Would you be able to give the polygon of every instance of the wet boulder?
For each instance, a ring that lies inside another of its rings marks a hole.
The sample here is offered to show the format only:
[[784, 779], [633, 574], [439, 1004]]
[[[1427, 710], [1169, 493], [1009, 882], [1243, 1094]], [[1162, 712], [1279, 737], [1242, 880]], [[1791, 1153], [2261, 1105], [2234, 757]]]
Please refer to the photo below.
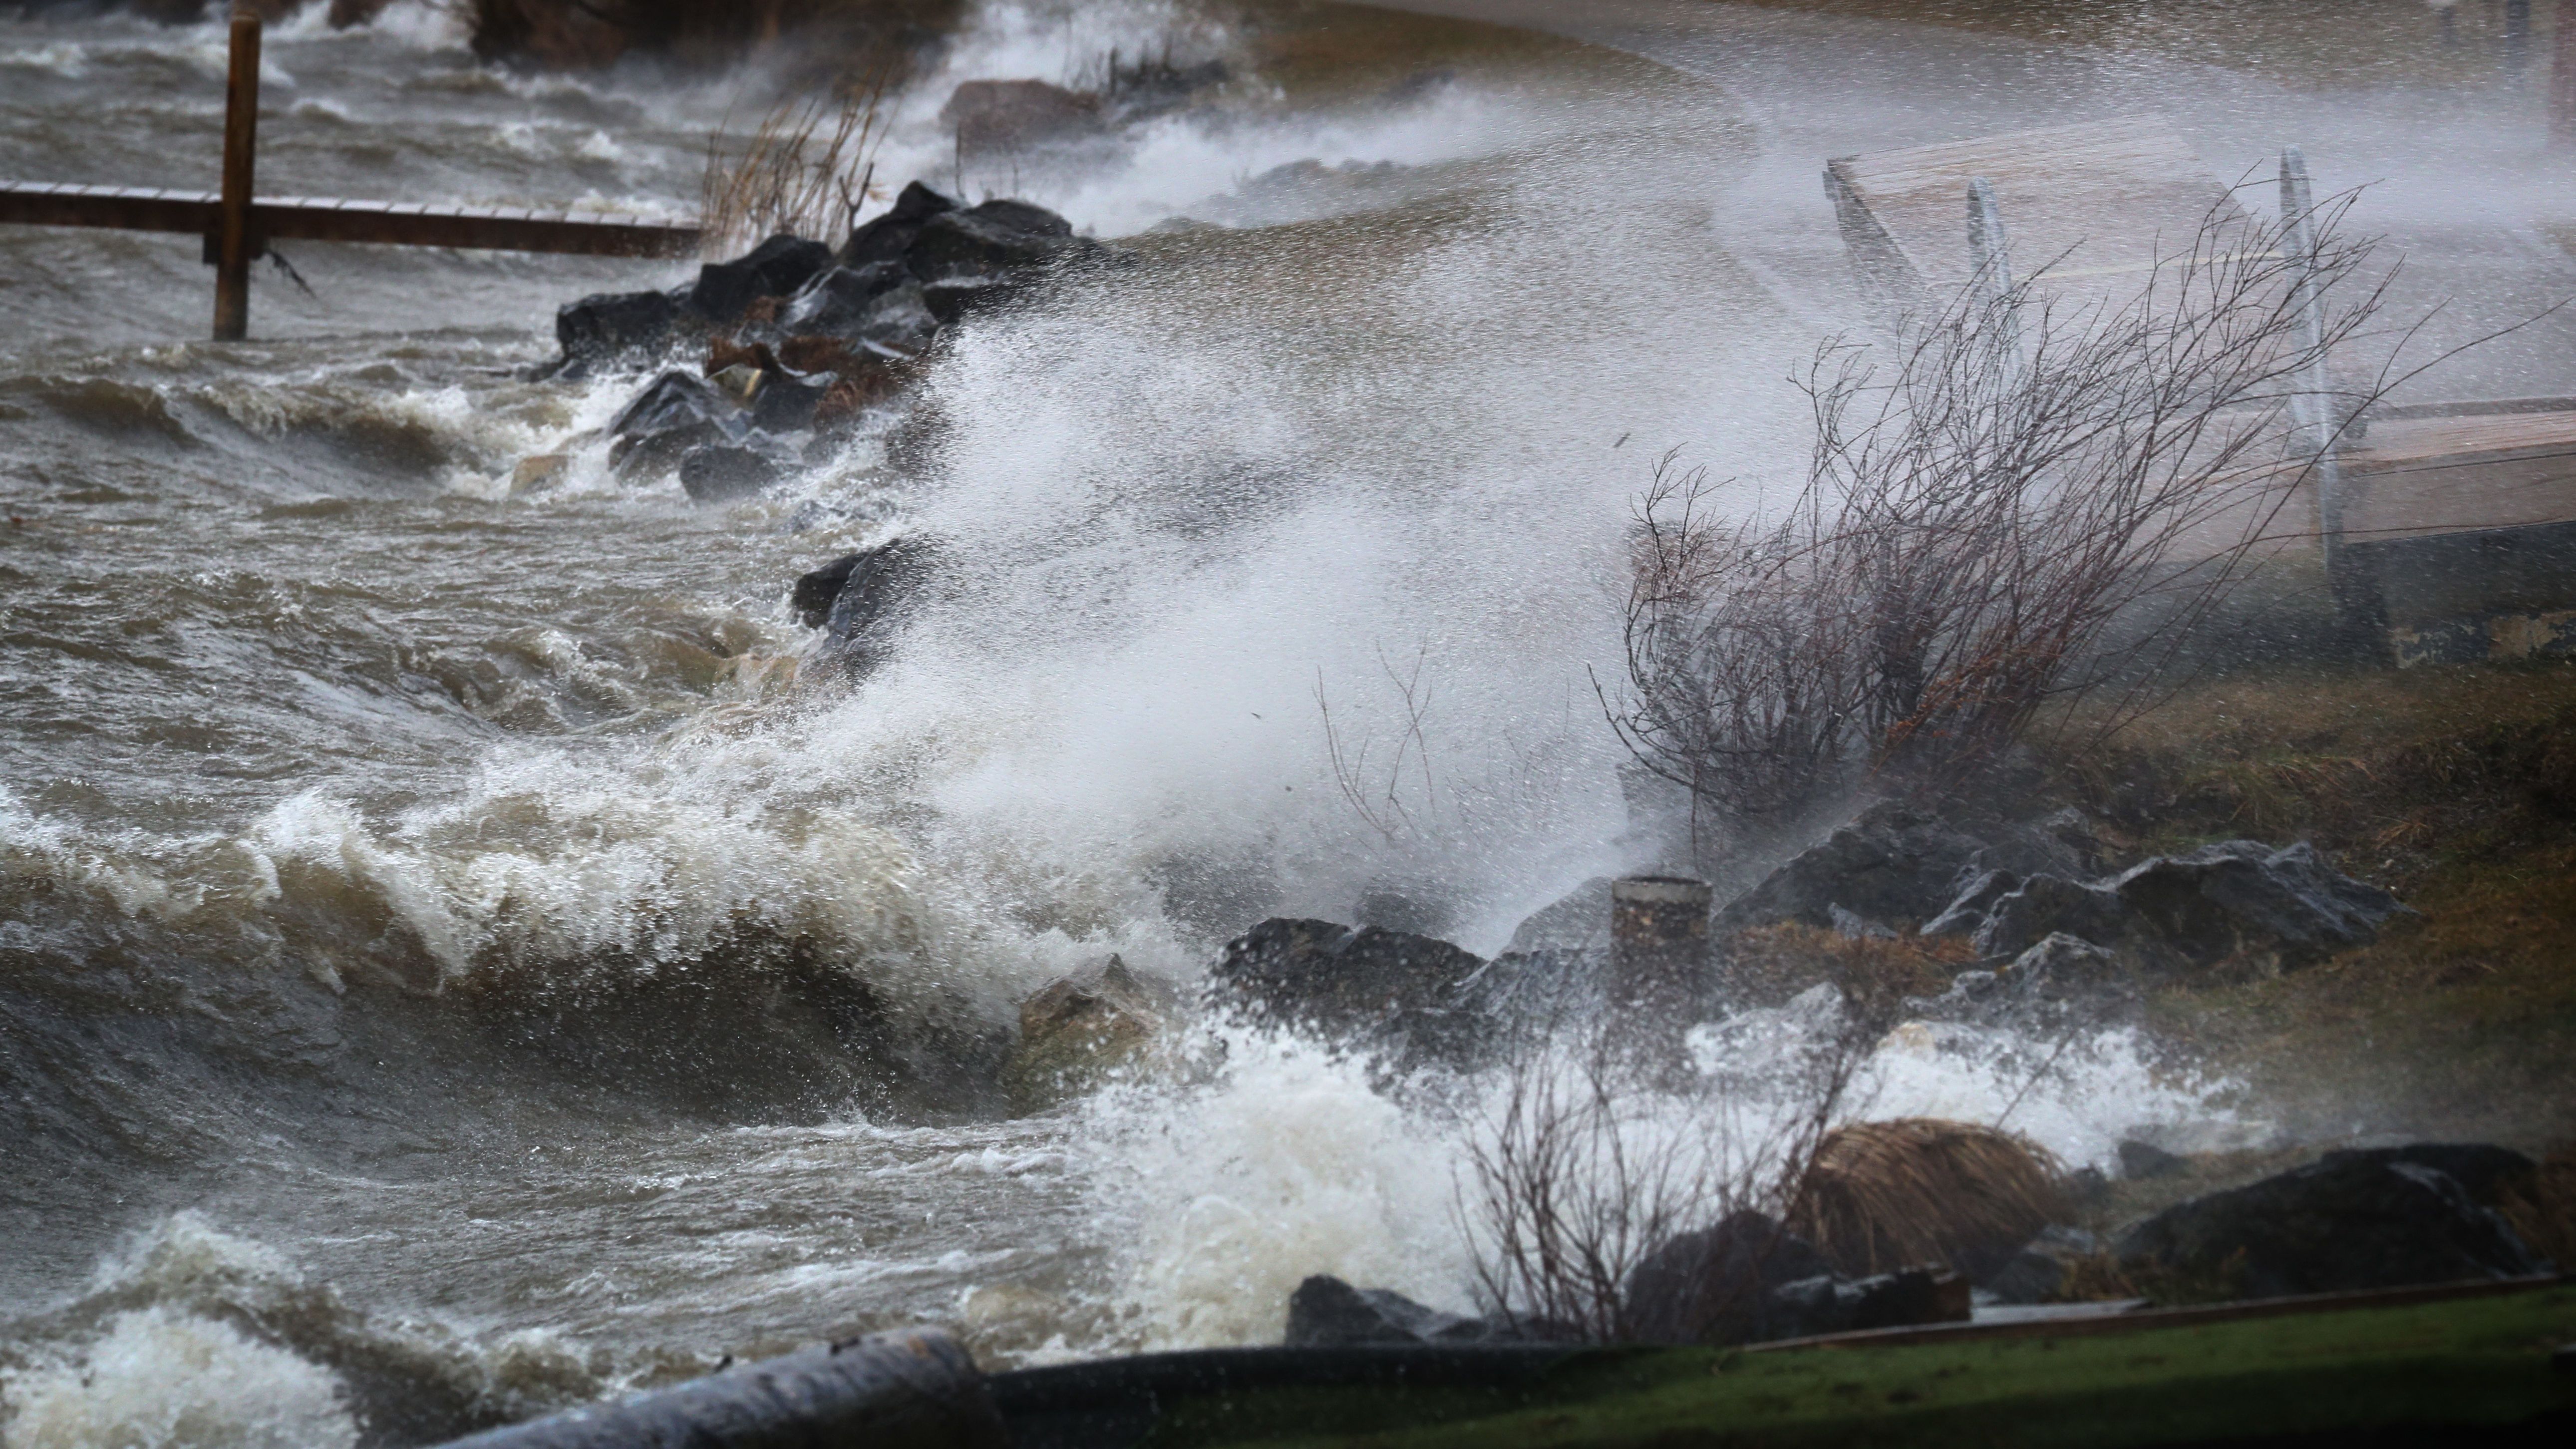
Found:
[[728, 262], [705, 264], [688, 296], [688, 309], [698, 317], [716, 326], [729, 326], [741, 319], [754, 301], [766, 297], [791, 298], [834, 264], [833, 250], [821, 243], [782, 234], [771, 237], [745, 256]]
[[2085, 1265], [2102, 1254], [2102, 1246], [2096, 1235], [2078, 1228], [2055, 1224], [2043, 1230], [1976, 1286], [1997, 1304], [2026, 1305], [2063, 1301], [2075, 1294]]
[[1792, 1281], [1770, 1289], [1764, 1298], [1762, 1339], [1799, 1338], [1860, 1331], [1968, 1321], [1972, 1315], [1972, 1292], [1967, 1281], [1942, 1268], [1916, 1267], [1850, 1280], [1829, 1274]]
[[1574, 1336], [1540, 1323], [1496, 1317], [1467, 1317], [1431, 1308], [1386, 1289], [1358, 1289], [1339, 1278], [1318, 1274], [1304, 1279], [1290, 1297], [1284, 1343], [1288, 1347], [1338, 1347], [1435, 1344], [1456, 1345], [1554, 1341]]
[[2166, 1297], [2272, 1297], [2523, 1276], [2547, 1270], [2498, 1213], [2476, 1201], [2460, 1179], [2432, 1163], [2448, 1160], [2476, 1176], [2499, 1149], [2426, 1148], [2328, 1153], [2317, 1162], [2235, 1189], [2192, 1199], [2160, 1212], [2122, 1234], [2114, 1250], [2124, 1272], [2149, 1285], [2166, 1285]]
[[852, 552], [799, 577], [791, 589], [790, 606], [807, 628], [822, 628], [829, 617], [832, 606], [851, 573], [868, 554], [864, 552]]
[[1472, 1058], [1484, 1033], [1485, 1018], [1460, 1003], [1457, 993], [1488, 964], [1448, 942], [1372, 927], [1354, 929], [1322, 920], [1273, 918], [1230, 943], [1210, 973], [1205, 990], [1210, 1007], [1239, 1022], [1300, 1032], [1331, 1044], [1366, 1051], [1399, 1067], [1429, 1060], [1462, 1061]]
[[607, 431], [612, 439], [609, 460], [622, 476], [675, 464], [688, 450], [705, 444], [741, 440], [749, 429], [749, 419], [739, 402], [711, 382], [684, 371], [670, 370], [656, 378], [612, 420]]
[[1101, 1084], [1119, 1070], [1145, 1063], [1164, 1028], [1169, 1005], [1161, 994], [1112, 955], [1102, 964], [1055, 981], [1025, 999], [1019, 1007], [1020, 1038], [1002, 1079], [1014, 1112], [1033, 1113]]
[[566, 364], [582, 365], [610, 361], [629, 356], [658, 354], [672, 342], [679, 311], [672, 297], [661, 291], [593, 294], [558, 309], [555, 332]]
[[877, 355], [890, 358], [909, 358], [929, 348], [942, 322], [928, 303], [926, 287], [909, 280], [876, 297], [848, 335]]
[[1973, 938], [1985, 956], [2016, 955], [2055, 932], [2123, 949], [2167, 970], [2232, 962], [2273, 970], [2294, 968], [2373, 941], [2384, 923], [2408, 910], [2388, 892], [2335, 872], [2304, 842], [2280, 849], [2243, 839], [2206, 846], [2186, 854], [2149, 860], [2098, 883], [2085, 884], [2040, 874], [1995, 900]]
[[1712, 924], [1716, 935], [1790, 921], [1821, 927], [1834, 926], [1834, 907], [1875, 923], [1922, 922], [1939, 916], [1958, 896], [1964, 878], [1990, 869], [2076, 869], [2076, 854], [2043, 830], [2023, 826], [1997, 827], [1982, 839], [1933, 814], [1899, 803], [1881, 801], [1792, 858], [1718, 912]]
[[1621, 1315], [1626, 1335], [1642, 1341], [1665, 1343], [1740, 1343], [1781, 1336], [1769, 1298], [1773, 1290], [1794, 1282], [1832, 1276], [1831, 1267], [1813, 1246], [1764, 1213], [1743, 1209], [1708, 1228], [1679, 1234], [1658, 1245], [1632, 1268], [1622, 1286]]
[[905, 265], [924, 283], [959, 277], [985, 276], [1044, 265], [1066, 252], [1073, 242], [1071, 224], [1058, 214], [1028, 203], [995, 199], [973, 207], [943, 213], [926, 222], [904, 256]]
[[764, 451], [737, 443], [703, 443], [680, 455], [677, 475], [690, 499], [703, 503], [730, 502], [757, 495], [779, 479], [785, 471], [781, 464]]
[[1920, 928], [1920, 936], [1931, 938], [1973, 934], [1985, 921], [1995, 902], [2023, 886], [2023, 878], [2014, 872], [2000, 870], [1973, 871], [1946, 907]]
[[918, 237], [923, 226], [937, 216], [957, 209], [957, 202], [917, 180], [907, 184], [887, 211], [856, 226], [836, 254], [842, 267], [859, 268], [875, 262], [899, 262]]
[[855, 556], [825, 617], [825, 627], [832, 637], [846, 643], [858, 643], [887, 625], [919, 595], [937, 565], [938, 549], [930, 537], [906, 534]]
[[791, 299], [780, 318], [779, 330], [786, 335], [811, 335], [857, 340], [868, 319], [873, 303], [885, 293], [915, 280], [899, 260], [881, 260], [857, 266], [836, 266], [819, 274]]

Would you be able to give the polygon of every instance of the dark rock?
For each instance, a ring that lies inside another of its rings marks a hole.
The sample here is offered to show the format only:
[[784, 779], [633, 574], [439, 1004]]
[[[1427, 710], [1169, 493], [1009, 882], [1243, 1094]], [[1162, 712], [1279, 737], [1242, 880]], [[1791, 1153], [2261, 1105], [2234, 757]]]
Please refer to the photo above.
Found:
[[928, 348], [941, 323], [926, 301], [926, 288], [908, 280], [873, 299], [851, 336], [885, 357], [910, 357]]
[[2472, 1200], [2483, 1206], [2496, 1207], [2509, 1195], [2526, 1192], [2535, 1179], [2539, 1167], [2528, 1155], [2496, 1145], [2424, 1143], [2393, 1147], [2337, 1150], [2326, 1153], [2320, 1160], [2326, 1164], [2356, 1163], [2411, 1164], [2439, 1171], [2459, 1182]]
[[712, 444], [740, 441], [748, 432], [749, 420], [743, 409], [714, 385], [690, 373], [674, 370], [663, 373], [611, 421], [608, 431], [613, 439], [608, 458], [620, 475], [629, 477], [675, 465], [689, 450]]
[[1984, 870], [1970, 876], [1967, 883], [1940, 913], [1921, 927], [1920, 934], [1925, 937], [1941, 937], [1972, 934], [1982, 925], [1995, 902], [2022, 886], [2022, 878], [2011, 871]]
[[1791, 1338], [1969, 1320], [1972, 1312], [1969, 1284], [1946, 1269], [1911, 1268], [1849, 1281], [1829, 1274], [1792, 1281], [1767, 1293], [1761, 1339]]
[[726, 502], [756, 495], [776, 481], [783, 471], [777, 462], [760, 451], [738, 444], [700, 444], [681, 455], [678, 471], [682, 486], [692, 500], [700, 502]]
[[993, 313], [1029, 292], [1029, 282], [1013, 276], [969, 274], [941, 278], [920, 288], [924, 308], [939, 324], [948, 325], [975, 315]]
[[1304, 1032], [1334, 1044], [1377, 1049], [1403, 1063], [1425, 1060], [1460, 1060], [1473, 1055], [1484, 1021], [1458, 1006], [1457, 991], [1487, 964], [1448, 942], [1371, 927], [1354, 930], [1328, 921], [1273, 918], [1230, 943], [1209, 975], [1206, 990], [1211, 1006], [1243, 1022]]
[[1623, 1284], [1622, 1315], [1627, 1335], [1642, 1341], [1668, 1343], [1742, 1343], [1776, 1336], [1771, 1291], [1787, 1284], [1831, 1275], [1830, 1267], [1811, 1245], [1765, 1214], [1748, 1210], [1734, 1213], [1710, 1228], [1679, 1234], [1657, 1247], [1634, 1267]]
[[2127, 1231], [2115, 1251], [2130, 1276], [2179, 1282], [2187, 1296], [2282, 1296], [2521, 1276], [2544, 1271], [2545, 1265], [2494, 1211], [2477, 1205], [2460, 1181], [2433, 1167], [2386, 1154], [2333, 1153], [2317, 1162], [2244, 1187], [2179, 1203]]
[[1572, 1341], [1579, 1335], [1556, 1325], [1501, 1316], [1473, 1318], [1442, 1312], [1384, 1289], [1358, 1289], [1336, 1277], [1317, 1275], [1306, 1278], [1291, 1295], [1284, 1344], [1288, 1347], [1338, 1347], [1416, 1344], [1483, 1344]]
[[768, 239], [744, 257], [729, 262], [705, 264], [689, 296], [689, 311], [715, 325], [726, 326], [738, 321], [753, 301], [765, 297], [791, 297], [834, 264], [833, 250], [824, 244], [782, 234]]
[[2017, 954], [2051, 932], [2064, 932], [2127, 951], [2167, 970], [2239, 962], [2275, 970], [2307, 965], [2340, 950], [2370, 943], [2387, 919], [2408, 909], [2385, 891], [2334, 872], [2303, 842], [2280, 850], [2251, 841], [2232, 841], [2142, 863], [2094, 886], [2040, 874], [1995, 902], [1975, 939], [1979, 950], [1989, 956]]
[[1832, 926], [1831, 909], [1837, 905], [1863, 918], [1881, 922], [1920, 922], [1937, 916], [1958, 895], [1963, 872], [2006, 865], [1995, 857], [2067, 859], [2067, 853], [2023, 831], [2013, 835], [2009, 848], [1988, 844], [1929, 814], [1901, 804], [1882, 801], [1798, 855], [1718, 912], [1713, 924], [1720, 934], [1792, 920], [1819, 927]]
[[2188, 1159], [2142, 1141], [2124, 1140], [2116, 1148], [2123, 1178], [2130, 1180], [2148, 1180], [2179, 1175], [2189, 1170], [2190, 1164]]
[[555, 331], [565, 360], [578, 364], [601, 362], [626, 356], [658, 353], [670, 343], [678, 311], [671, 297], [658, 291], [615, 294], [595, 294], [558, 309]]
[[790, 606], [807, 628], [820, 628], [828, 620], [833, 604], [854, 568], [869, 555], [865, 552], [853, 552], [799, 577], [791, 591]]
[[855, 266], [837, 266], [819, 274], [791, 299], [780, 320], [780, 330], [787, 335], [813, 335], [859, 340], [874, 301], [884, 293], [915, 280], [897, 258]]
[[830, 378], [808, 379], [781, 367], [763, 371], [751, 401], [750, 425], [764, 432], [783, 434], [803, 431], [811, 425], [818, 405], [826, 393]]
[[870, 263], [899, 261], [917, 237], [923, 225], [937, 215], [956, 209], [957, 203], [916, 180], [905, 187], [888, 211], [857, 226], [836, 255], [843, 267], [858, 268]]
[[700, 423], [730, 424], [740, 420], [741, 406], [708, 381], [691, 373], [677, 369], [663, 372], [610, 421], [607, 432], [614, 438], [647, 435]]
[[2028, 1005], [2082, 1003], [2100, 1004], [2112, 998], [2134, 995], [2133, 970], [2112, 952], [2077, 937], [2054, 932], [2015, 958], [1996, 978], [2007, 993]]
[[825, 627], [834, 638], [851, 643], [880, 630], [920, 593], [936, 564], [938, 551], [931, 538], [907, 534], [856, 556], [826, 616]]
[[1023, 202], [996, 200], [968, 209], [946, 212], [927, 222], [904, 255], [905, 264], [925, 283], [963, 276], [981, 276], [1042, 265], [1067, 251], [1072, 226], [1056, 214]]
[[2085, 884], [2051, 875], [2038, 875], [1996, 899], [1972, 938], [1979, 954], [1988, 958], [2017, 957], [2050, 936], [2061, 935], [2093, 942], [2118, 942], [2127, 935], [2126, 913], [2116, 892], [2110, 887]]
[[1978, 1286], [1996, 1302], [2013, 1306], [2058, 1301], [2066, 1296], [2077, 1263], [2101, 1252], [2100, 1242], [2093, 1234], [2073, 1227], [2053, 1226], [2046, 1228]]

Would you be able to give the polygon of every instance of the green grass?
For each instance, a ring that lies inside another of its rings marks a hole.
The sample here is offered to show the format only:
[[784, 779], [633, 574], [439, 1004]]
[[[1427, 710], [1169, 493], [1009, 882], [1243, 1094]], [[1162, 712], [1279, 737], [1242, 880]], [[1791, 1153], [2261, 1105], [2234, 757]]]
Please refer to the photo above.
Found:
[[2125, 1446], [2360, 1434], [2406, 1427], [2484, 1430], [2576, 1415], [2576, 1378], [2548, 1366], [2551, 1348], [2576, 1337], [2576, 1288], [2561, 1287], [2510, 1296], [2079, 1337], [1757, 1353], [1685, 1349], [1581, 1355], [1511, 1396], [1460, 1391], [1281, 1390], [1170, 1404], [1148, 1443], [1163, 1449], [1203, 1446], [1543, 1446], [1686, 1445]]

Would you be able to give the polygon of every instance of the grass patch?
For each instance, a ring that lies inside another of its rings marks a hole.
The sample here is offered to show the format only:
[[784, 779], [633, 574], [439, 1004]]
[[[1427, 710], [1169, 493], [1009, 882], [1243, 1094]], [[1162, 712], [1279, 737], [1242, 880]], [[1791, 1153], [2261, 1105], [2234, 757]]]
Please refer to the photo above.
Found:
[[2576, 666], [2560, 663], [2364, 672], [2310, 671], [2206, 682], [2111, 740], [2055, 763], [2063, 789], [2109, 821], [2141, 855], [2223, 838], [2311, 839], [2345, 871], [2393, 890], [2419, 912], [2372, 946], [2281, 977], [2159, 998], [2152, 1019], [2164, 1042], [2248, 1083], [2256, 1106], [2298, 1135], [2327, 1139], [2378, 1132], [2500, 1141], [2537, 1151], [2576, 1138]]
[[1529, 1446], [1614, 1445], [2126, 1445], [2242, 1441], [2442, 1426], [2487, 1431], [2576, 1412], [2576, 1379], [2548, 1367], [2550, 1350], [2576, 1332], [2576, 1289], [2562, 1287], [2495, 1298], [2128, 1332], [2114, 1335], [1758, 1353], [1690, 1349], [1577, 1357], [1532, 1382], [1507, 1406], [1490, 1394], [1352, 1389], [1255, 1392], [1170, 1404], [1147, 1443], [1168, 1448], [1225, 1445]]

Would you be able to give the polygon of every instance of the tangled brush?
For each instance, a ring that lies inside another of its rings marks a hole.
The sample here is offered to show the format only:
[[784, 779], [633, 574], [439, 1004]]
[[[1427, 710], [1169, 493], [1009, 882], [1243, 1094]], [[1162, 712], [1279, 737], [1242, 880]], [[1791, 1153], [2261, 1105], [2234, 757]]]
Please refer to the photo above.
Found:
[[2066, 1216], [2061, 1164], [2048, 1151], [2020, 1136], [1992, 1127], [1931, 1117], [1845, 1124], [1823, 1137], [1792, 1199], [1788, 1223], [1842, 1273], [1858, 1277], [1923, 1264], [1946, 1264], [1974, 1281], [1994, 1271], [2043, 1227]]

